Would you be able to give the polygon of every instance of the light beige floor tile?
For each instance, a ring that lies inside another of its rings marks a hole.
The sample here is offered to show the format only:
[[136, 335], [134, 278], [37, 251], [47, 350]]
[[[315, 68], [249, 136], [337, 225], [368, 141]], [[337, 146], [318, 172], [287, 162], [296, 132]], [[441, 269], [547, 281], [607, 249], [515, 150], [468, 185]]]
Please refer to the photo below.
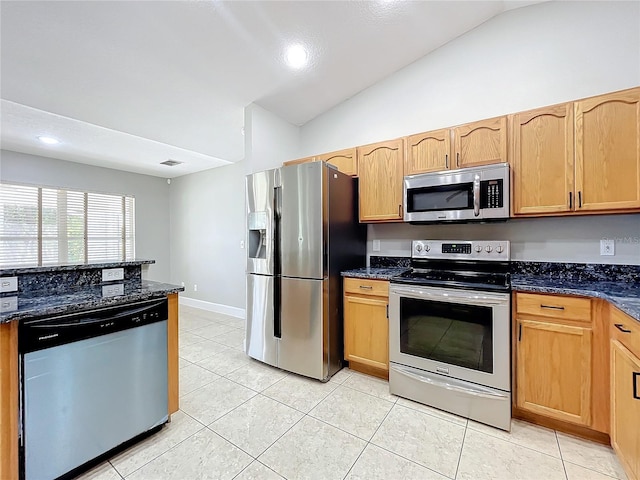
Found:
[[456, 480], [566, 480], [565, 473], [561, 460], [492, 436], [467, 428]]
[[267, 388], [287, 376], [288, 373], [257, 361], [253, 361], [224, 376], [247, 387], [259, 392]]
[[246, 320], [243, 318], [235, 317], [223, 314], [218, 313], [215, 317], [218, 322], [232, 326], [236, 328], [245, 328], [246, 324]]
[[211, 325], [211, 320], [193, 315], [183, 316], [179, 318], [179, 327], [180, 333], [189, 332], [195, 329], [202, 328]]
[[398, 397], [397, 404], [405, 407], [420, 411], [439, 418], [464, 426], [467, 424], [467, 419], [454, 414], [437, 409], [430, 406], [419, 403], [400, 397]]
[[463, 442], [465, 427], [401, 406], [395, 405], [371, 440], [374, 444], [418, 463], [430, 469], [449, 477], [454, 478]]
[[606, 475], [621, 479], [625, 479], [625, 473], [612, 448], [604, 445], [563, 434], [558, 432], [557, 435], [562, 457], [564, 461], [579, 465]]
[[[615, 478], [610, 476], [602, 474], [598, 472], [573, 464], [569, 462], [564, 462], [564, 465], [568, 480], [612, 480]], [[626, 475], [624, 478], [626, 480]]]
[[229, 349], [221, 353], [211, 356], [196, 363], [210, 371], [223, 376], [236, 370], [250, 363], [251, 359], [244, 352], [233, 349]]
[[331, 377], [329, 381], [333, 383], [342, 384], [353, 374], [353, 371], [348, 368], [344, 367], [346, 368], [343, 368], [337, 372]]
[[186, 395], [180, 399], [180, 408], [200, 422], [207, 425], [224, 415], [250, 398], [256, 395], [255, 391], [246, 388], [225, 378], [222, 377]]
[[257, 457], [262, 453], [291, 427], [302, 418], [304, 414], [262, 395], [257, 395], [224, 416], [212, 423], [209, 427], [217, 433], [252, 456]]
[[294, 374], [290, 374], [266, 389], [262, 393], [267, 396], [279, 401], [300, 411], [307, 413], [335, 389], [340, 384], [329, 382], [323, 383], [317, 380], [307, 378]]
[[197, 334], [193, 333], [195, 331], [184, 331], [179, 333], [179, 344], [185, 346], [190, 345], [204, 341], [207, 339]]
[[110, 460], [120, 474], [125, 477], [165, 452], [203, 428], [204, 426], [183, 412], [179, 411], [171, 415], [171, 422], [165, 425], [161, 431], [146, 439], [114, 457]]
[[202, 337], [209, 340], [214, 340], [218, 336], [235, 330], [235, 328], [229, 325], [216, 323], [205, 327], [196, 329], [189, 332], [188, 333]]
[[179, 357], [179, 369], [185, 368], [187, 366], [192, 365], [192, 363], [188, 361], [181, 357]]
[[344, 480], [388, 480], [392, 479], [413, 480], [448, 480], [446, 477], [399, 456], [371, 444], [369, 444]]
[[387, 381], [363, 374], [354, 371], [351, 376], [344, 381], [343, 385], [380, 398], [390, 401], [395, 402], [398, 397], [389, 393], [389, 385]]
[[229, 348], [219, 343], [208, 340], [201, 342], [189, 345], [179, 345], [179, 356], [193, 363], [197, 362], [213, 355], [221, 353]]
[[238, 475], [234, 480], [285, 480], [281, 476], [276, 473], [256, 460]]
[[356, 436], [368, 441], [373, 435], [393, 406], [393, 403], [344, 386], [338, 386], [334, 391], [309, 412], [310, 415]]
[[231, 479], [253, 461], [251, 457], [216, 434], [208, 429], [203, 429], [149, 463], [129, 476], [127, 480], [160, 480], [187, 479], [191, 480], [210, 479]]
[[75, 480], [121, 480], [121, 477], [109, 462], [104, 462], [93, 468], [87, 472], [75, 478]]
[[265, 452], [258, 460], [287, 479], [323, 480], [343, 479], [366, 445], [364, 441], [358, 438], [310, 417], [306, 416]]
[[191, 364], [179, 370], [179, 394], [182, 396], [195, 390], [219, 378], [219, 376], [212, 372], [195, 364]]
[[232, 331], [219, 335], [215, 337], [215, 341], [228, 347], [244, 351], [244, 344], [245, 336], [244, 331], [237, 329], [233, 329]]
[[474, 430], [538, 451], [555, 457], [560, 459], [560, 454], [556, 437], [555, 431], [526, 422], [514, 419], [511, 423], [511, 433], [473, 421], [469, 421], [468, 427]]

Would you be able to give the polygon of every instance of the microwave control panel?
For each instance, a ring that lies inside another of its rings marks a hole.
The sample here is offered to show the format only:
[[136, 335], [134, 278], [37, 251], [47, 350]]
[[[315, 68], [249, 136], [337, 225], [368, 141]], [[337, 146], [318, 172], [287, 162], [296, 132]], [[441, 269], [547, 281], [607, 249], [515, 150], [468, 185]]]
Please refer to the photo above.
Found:
[[480, 181], [480, 209], [495, 208], [502, 208], [504, 203], [503, 186], [503, 179], [496, 179], [492, 180]]

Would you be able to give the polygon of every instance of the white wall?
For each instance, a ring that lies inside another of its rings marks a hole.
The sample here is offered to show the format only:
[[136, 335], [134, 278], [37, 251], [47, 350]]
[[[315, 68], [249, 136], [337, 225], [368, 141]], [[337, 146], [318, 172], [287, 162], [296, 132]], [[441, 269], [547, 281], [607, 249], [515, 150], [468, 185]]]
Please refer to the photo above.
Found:
[[76, 163], [51, 158], [0, 150], [0, 179], [4, 181], [117, 194], [130, 194], [135, 196], [136, 212], [136, 257], [140, 259], [154, 259], [156, 263], [142, 269], [146, 279], [168, 282], [170, 277], [169, 250], [169, 186], [164, 178], [138, 174]]
[[[573, 2], [553, 1], [510, 11], [487, 22], [318, 117], [301, 128], [299, 157], [398, 137], [640, 85], [640, 2]], [[640, 264], [640, 215], [616, 215], [513, 220], [503, 224], [420, 227], [401, 224], [372, 225], [368, 231], [368, 253], [380, 254], [371, 250], [372, 239], [381, 239], [381, 254], [408, 255], [410, 239], [483, 239], [505, 238], [512, 241], [514, 259], [526, 260]], [[599, 257], [599, 240], [604, 237], [627, 239], [617, 243], [615, 257]]]
[[[286, 122], [270, 112], [256, 105], [250, 105], [245, 110], [245, 159], [240, 163], [176, 178], [171, 182], [171, 282], [178, 284], [184, 281], [186, 289], [182, 298], [200, 307], [238, 316], [244, 315], [246, 250], [240, 248], [240, 241], [245, 241], [245, 175], [251, 173], [280, 166], [285, 160], [296, 157], [299, 146], [299, 128]], [[194, 291], [194, 285], [198, 285], [198, 292]]]

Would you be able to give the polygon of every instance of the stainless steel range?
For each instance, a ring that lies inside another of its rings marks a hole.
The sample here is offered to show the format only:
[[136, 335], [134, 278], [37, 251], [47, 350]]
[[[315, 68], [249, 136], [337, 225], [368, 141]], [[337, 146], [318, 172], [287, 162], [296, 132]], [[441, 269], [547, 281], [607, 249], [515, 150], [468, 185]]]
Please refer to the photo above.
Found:
[[389, 381], [391, 393], [506, 430], [510, 429], [511, 410], [510, 353], [510, 276], [509, 271], [510, 245], [509, 241], [412, 241], [411, 271], [391, 279], [389, 313], [389, 350], [390, 366]]

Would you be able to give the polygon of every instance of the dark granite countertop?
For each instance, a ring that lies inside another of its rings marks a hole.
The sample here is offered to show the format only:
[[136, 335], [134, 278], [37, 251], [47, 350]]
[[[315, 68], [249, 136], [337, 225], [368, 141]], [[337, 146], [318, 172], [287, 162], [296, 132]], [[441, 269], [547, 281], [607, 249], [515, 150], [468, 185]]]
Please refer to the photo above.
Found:
[[350, 277], [381, 280], [388, 280], [392, 277], [403, 273], [410, 269], [406, 267], [364, 267], [362, 268], [349, 270], [341, 272], [342, 277]]
[[[52, 293], [48, 290], [34, 291], [23, 294], [3, 294], [0, 299], [3, 307], [0, 311], [0, 323], [5, 323], [17, 320], [64, 314], [79, 311], [163, 297], [169, 294], [184, 291], [184, 287], [153, 281], [143, 281], [139, 282], [123, 282], [123, 295], [109, 295], [109, 292], [104, 291], [102, 287], [113, 287], [113, 284], [83, 286], [75, 289], [68, 289], [63, 292]], [[17, 298], [17, 308], [12, 311], [5, 311], [5, 304]]]
[[141, 260], [121, 261], [99, 262], [93, 262], [74, 264], [66, 264], [39, 266], [27, 267], [22, 267], [4, 268], [0, 269], [0, 276], [10, 276], [22, 274], [27, 274], [53, 272], [72, 271], [91, 269], [114, 268], [130, 266], [138, 266], [146, 264], [154, 264], [156, 260]]
[[589, 281], [563, 278], [555, 278], [545, 275], [519, 274], [512, 274], [511, 281], [513, 291], [585, 296], [605, 299], [622, 311], [640, 322], [640, 284], [600, 280], [593, 280]]

